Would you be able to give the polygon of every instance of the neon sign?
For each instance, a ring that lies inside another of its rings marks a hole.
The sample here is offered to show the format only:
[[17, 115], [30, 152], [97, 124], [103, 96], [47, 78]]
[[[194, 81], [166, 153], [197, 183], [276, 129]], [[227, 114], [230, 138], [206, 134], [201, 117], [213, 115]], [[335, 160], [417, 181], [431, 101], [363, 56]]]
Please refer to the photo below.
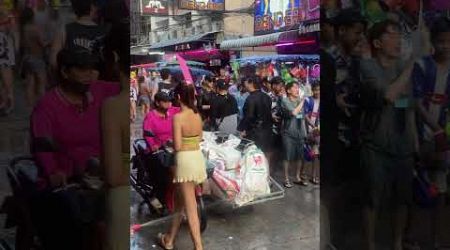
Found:
[[255, 0], [255, 34], [257, 35], [270, 33], [289, 30], [297, 29], [302, 22], [311, 20], [320, 19], [320, 0]]

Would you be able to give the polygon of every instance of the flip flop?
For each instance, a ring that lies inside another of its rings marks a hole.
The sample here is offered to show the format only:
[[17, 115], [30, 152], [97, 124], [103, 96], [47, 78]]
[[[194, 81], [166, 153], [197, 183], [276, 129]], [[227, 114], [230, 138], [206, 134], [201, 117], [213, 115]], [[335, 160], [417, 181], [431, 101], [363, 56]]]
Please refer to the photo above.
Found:
[[172, 246], [167, 246], [164, 240], [165, 236], [165, 234], [161, 233], [159, 233], [158, 236], [158, 242], [159, 246], [165, 250], [172, 250], [175, 248]]
[[308, 186], [308, 183], [306, 181], [302, 180], [296, 180], [298, 181], [293, 181], [294, 184], [302, 186]]
[[289, 181], [285, 181], [284, 186], [284, 187], [288, 188], [292, 188], [293, 186], [291, 182]]

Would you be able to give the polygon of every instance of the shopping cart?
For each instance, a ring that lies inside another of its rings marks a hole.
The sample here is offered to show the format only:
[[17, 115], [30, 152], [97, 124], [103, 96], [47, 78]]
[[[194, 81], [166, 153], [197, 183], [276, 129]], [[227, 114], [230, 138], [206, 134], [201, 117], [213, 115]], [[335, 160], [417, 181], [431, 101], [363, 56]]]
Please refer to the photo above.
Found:
[[[245, 207], [249, 207], [270, 201], [281, 199], [285, 198], [285, 190], [276, 180], [269, 176], [270, 189], [270, 193], [265, 195], [259, 196], [244, 204], [239, 205], [234, 202], [234, 200], [226, 199], [221, 199], [216, 197], [209, 201], [203, 200], [206, 203], [201, 205], [205, 207], [206, 211], [215, 207], [221, 206], [225, 206], [231, 210], [239, 209]], [[170, 215], [158, 218], [141, 224], [136, 224], [131, 227], [132, 234], [138, 231], [144, 227], [159, 225], [169, 220], [175, 216], [175, 214], [170, 214]], [[239, 145], [235, 147], [235, 148], [242, 153], [251, 146], [255, 145], [254, 141], [243, 138], [241, 138]], [[219, 146], [223, 143], [226, 142], [231, 135], [219, 132], [213, 132], [216, 142]], [[210, 172], [215, 170], [208, 169], [208, 181], [212, 180], [212, 175], [214, 175]], [[208, 160], [209, 155], [205, 152], [205, 156]], [[203, 220], [207, 221], [206, 216]]]

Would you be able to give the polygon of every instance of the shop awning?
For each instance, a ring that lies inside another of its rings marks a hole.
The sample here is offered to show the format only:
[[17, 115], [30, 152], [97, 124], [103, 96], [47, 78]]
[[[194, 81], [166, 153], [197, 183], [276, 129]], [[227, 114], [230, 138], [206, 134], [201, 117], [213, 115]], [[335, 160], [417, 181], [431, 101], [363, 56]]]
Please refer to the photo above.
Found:
[[224, 50], [237, 48], [250, 47], [255, 47], [259, 46], [268, 45], [278, 42], [279, 39], [282, 33], [274, 33], [272, 34], [249, 37], [239, 39], [227, 40], [223, 41], [220, 45], [220, 49]]
[[192, 42], [198, 41], [201, 40], [209, 35], [221, 32], [222, 31], [213, 31], [215, 32], [210, 32], [196, 35], [187, 37], [182, 39], [174, 39], [157, 43], [154, 44], [149, 47], [150, 50], [155, 49], [160, 49], [166, 47]]

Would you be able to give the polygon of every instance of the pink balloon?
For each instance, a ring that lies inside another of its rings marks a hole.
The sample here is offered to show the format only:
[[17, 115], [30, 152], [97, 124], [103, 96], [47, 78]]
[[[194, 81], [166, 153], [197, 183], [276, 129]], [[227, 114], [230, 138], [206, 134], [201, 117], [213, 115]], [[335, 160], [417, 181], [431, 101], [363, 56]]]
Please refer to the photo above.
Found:
[[183, 76], [185, 80], [188, 85], [194, 83], [193, 80], [192, 75], [190, 73], [189, 69], [185, 60], [185, 59], [178, 54], [176, 56], [181, 68]]

